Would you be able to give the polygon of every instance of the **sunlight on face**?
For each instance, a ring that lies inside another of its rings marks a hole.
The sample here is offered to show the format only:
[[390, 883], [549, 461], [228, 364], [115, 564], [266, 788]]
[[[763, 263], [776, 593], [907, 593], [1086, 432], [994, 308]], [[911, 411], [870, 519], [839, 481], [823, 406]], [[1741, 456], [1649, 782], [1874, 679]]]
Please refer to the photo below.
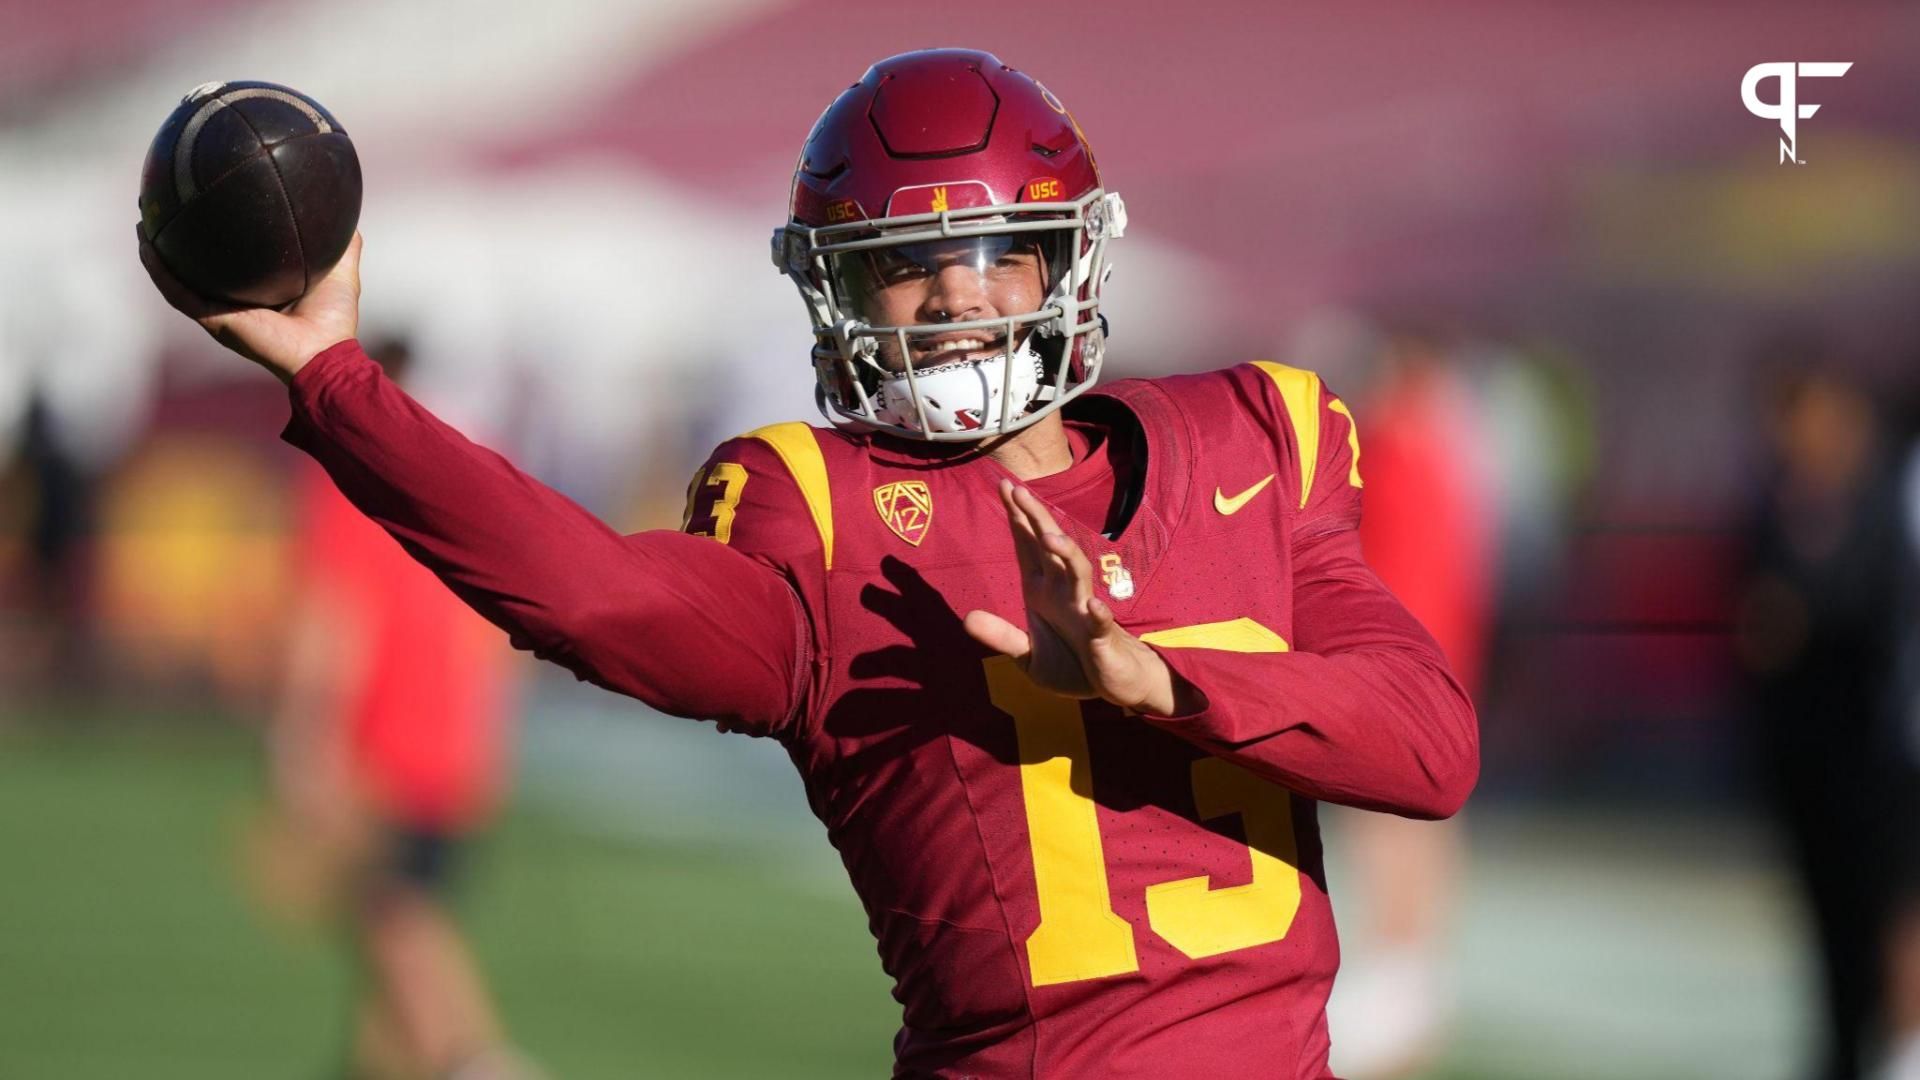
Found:
[[868, 262], [874, 281], [867, 309], [876, 324], [893, 325], [945, 322], [1029, 313], [1038, 309], [1043, 298], [1043, 272], [1037, 244], [1010, 235], [942, 240], [873, 252]]
[[[1046, 292], [1046, 265], [1037, 242], [1014, 234], [953, 238], [853, 254], [840, 266], [840, 285], [849, 307], [876, 326], [926, 326], [1033, 313], [1041, 308]], [[940, 360], [1000, 354], [1007, 351], [1003, 330], [984, 329], [930, 340], [916, 338], [912, 347], [916, 366], [939, 355]], [[883, 364], [897, 370], [900, 366], [897, 343], [881, 341]]]

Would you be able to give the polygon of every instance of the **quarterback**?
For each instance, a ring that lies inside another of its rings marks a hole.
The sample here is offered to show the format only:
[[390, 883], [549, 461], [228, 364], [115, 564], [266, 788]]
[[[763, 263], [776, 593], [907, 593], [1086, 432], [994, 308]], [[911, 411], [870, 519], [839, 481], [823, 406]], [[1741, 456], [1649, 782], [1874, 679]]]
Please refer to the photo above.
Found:
[[722, 443], [692, 478], [683, 530], [622, 535], [430, 415], [383, 377], [356, 342], [359, 244], [290, 311], [211, 309], [142, 253], [163, 293], [222, 342], [287, 380], [294, 412], [284, 437], [317, 458], [351, 500], [521, 647], [656, 708], [782, 742], [864, 905], [903, 1012], [895, 1075], [921, 1077], [1319, 1077], [1329, 1075], [1324, 1008], [1339, 960], [1315, 816], [1320, 801], [1435, 819], [1457, 811], [1478, 777], [1476, 717], [1432, 640], [1364, 565], [1357, 536], [1363, 464], [1351, 414], [1313, 373], [1274, 363], [1095, 387], [1106, 347], [1100, 290], [1126, 215], [1065, 106], [1041, 84], [983, 52], [934, 49], [881, 60], [827, 109], [805, 142], [771, 253], [809, 308], [818, 403], [831, 425], [777, 424]]

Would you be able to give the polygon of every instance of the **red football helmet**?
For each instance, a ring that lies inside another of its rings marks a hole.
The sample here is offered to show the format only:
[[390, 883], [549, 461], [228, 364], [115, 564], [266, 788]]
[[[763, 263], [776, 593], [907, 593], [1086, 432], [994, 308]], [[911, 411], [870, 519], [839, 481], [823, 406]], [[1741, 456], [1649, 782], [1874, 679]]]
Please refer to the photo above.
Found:
[[[1051, 412], [1094, 383], [1101, 363], [1106, 328], [1097, 306], [1107, 273], [1106, 242], [1123, 234], [1126, 210], [1118, 195], [1103, 191], [1093, 154], [1066, 108], [1044, 86], [985, 52], [942, 48], [902, 54], [876, 63], [823, 113], [803, 147], [791, 188], [790, 221], [773, 234], [773, 261], [795, 282], [810, 312], [815, 340], [813, 355], [823, 410], [830, 418], [924, 440], [971, 440], [1016, 430]], [[1038, 270], [1044, 300], [1034, 310], [959, 321], [938, 310], [931, 321], [891, 325], [879, 317], [880, 293], [909, 278], [942, 273], [956, 265], [986, 275], [1020, 260]]]

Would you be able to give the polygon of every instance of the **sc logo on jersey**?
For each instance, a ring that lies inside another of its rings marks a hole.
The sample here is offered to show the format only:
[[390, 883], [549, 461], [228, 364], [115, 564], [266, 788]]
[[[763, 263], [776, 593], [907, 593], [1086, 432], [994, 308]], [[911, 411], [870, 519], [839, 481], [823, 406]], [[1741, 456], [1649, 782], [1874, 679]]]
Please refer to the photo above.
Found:
[[[1769, 62], [1755, 65], [1745, 73], [1741, 86], [1742, 102], [1754, 116], [1778, 121], [1782, 130], [1779, 163], [1805, 164], [1797, 152], [1797, 120], [1812, 118], [1820, 106], [1816, 104], [1798, 104], [1797, 77], [1839, 78], [1853, 66], [1851, 62]], [[1757, 92], [1759, 84], [1767, 79], [1777, 79], [1779, 84], [1778, 102], [1773, 103], [1761, 101]]]

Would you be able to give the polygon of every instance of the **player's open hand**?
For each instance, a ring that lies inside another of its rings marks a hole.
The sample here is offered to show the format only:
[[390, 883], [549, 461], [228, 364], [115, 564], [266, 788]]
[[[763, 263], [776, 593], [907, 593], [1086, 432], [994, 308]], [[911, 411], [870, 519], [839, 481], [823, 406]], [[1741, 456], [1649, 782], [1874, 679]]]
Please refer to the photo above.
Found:
[[1029, 491], [1003, 479], [999, 491], [1009, 519], [1027, 612], [1026, 631], [999, 616], [979, 609], [965, 616], [967, 633], [987, 647], [1015, 659], [1037, 685], [1068, 697], [1097, 697], [1138, 712], [1165, 716], [1177, 714], [1175, 677], [1159, 654], [1119, 625], [1108, 605], [1094, 594], [1092, 565], [1080, 547], [1061, 531], [1047, 507]]
[[360, 287], [359, 265], [363, 239], [357, 232], [338, 264], [291, 306], [281, 310], [253, 307], [236, 307], [206, 300], [189, 290], [169, 272], [150, 243], [140, 234], [140, 259], [155, 285], [170, 305], [192, 318], [222, 345], [266, 368], [284, 381], [289, 380], [313, 357], [330, 346], [356, 336]]

